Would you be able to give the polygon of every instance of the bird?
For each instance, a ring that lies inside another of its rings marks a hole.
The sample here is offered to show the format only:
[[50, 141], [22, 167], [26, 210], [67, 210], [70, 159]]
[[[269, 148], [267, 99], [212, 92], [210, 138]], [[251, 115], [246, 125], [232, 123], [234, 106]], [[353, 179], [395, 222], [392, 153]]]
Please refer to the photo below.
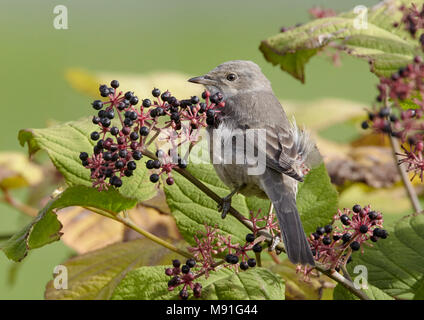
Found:
[[[243, 60], [232, 60], [221, 64], [203, 76], [189, 78], [189, 82], [202, 85], [212, 94], [221, 93], [226, 104], [220, 111], [218, 121], [207, 129], [210, 139], [209, 152], [215, 170], [220, 179], [230, 188], [231, 193], [222, 199], [219, 207], [225, 217], [231, 206], [231, 199], [237, 192], [249, 197], [254, 196], [270, 200], [275, 210], [286, 252], [290, 261], [295, 264], [315, 266], [314, 259], [302, 225], [296, 203], [297, 185], [303, 181], [303, 165], [316, 146], [307, 131], [299, 128], [294, 121], [290, 121], [274, 93], [270, 82], [255, 62]], [[228, 153], [221, 151], [231, 149], [231, 161], [228, 161]], [[265, 139], [260, 139], [260, 132], [265, 133]], [[263, 168], [252, 174], [252, 170], [259, 167]], [[244, 143], [234, 142], [241, 137]], [[242, 161], [236, 159], [241, 153]]]

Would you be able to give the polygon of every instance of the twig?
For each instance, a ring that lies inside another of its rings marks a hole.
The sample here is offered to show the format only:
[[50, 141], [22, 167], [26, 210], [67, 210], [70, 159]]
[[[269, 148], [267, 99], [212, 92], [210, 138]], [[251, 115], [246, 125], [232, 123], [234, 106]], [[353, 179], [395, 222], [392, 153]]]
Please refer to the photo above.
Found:
[[128, 218], [122, 217], [119, 215], [108, 211], [90, 207], [83, 207], [96, 213], [112, 219], [116, 221], [120, 222], [129, 228], [144, 236], [149, 239], [162, 246], [183, 256], [189, 258], [194, 257], [188, 252], [180, 249], [168, 242], [163, 240], [160, 238], [136, 225], [133, 221]]
[[411, 203], [413, 207], [415, 212], [421, 212], [422, 208], [416, 193], [412, 185], [407, 172], [406, 171], [402, 165], [404, 164], [399, 164], [400, 157], [397, 155], [401, 152], [398, 141], [393, 136], [389, 135], [392, 148], [392, 152], [395, 162], [396, 167], [397, 167], [402, 180], [404, 186], [406, 190]]
[[18, 201], [14, 198], [13, 197], [7, 189], [3, 188], [1, 188], [2, 192], [3, 192], [4, 196], [2, 200], [3, 202], [29, 216], [33, 217], [37, 216], [38, 212], [38, 210], [32, 207], [22, 203]]

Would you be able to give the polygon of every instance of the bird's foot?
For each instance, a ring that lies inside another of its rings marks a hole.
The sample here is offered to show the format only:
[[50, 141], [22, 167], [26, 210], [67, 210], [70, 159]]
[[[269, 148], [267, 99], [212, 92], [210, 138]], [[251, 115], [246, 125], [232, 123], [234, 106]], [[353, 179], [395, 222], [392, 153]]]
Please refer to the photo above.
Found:
[[268, 249], [268, 251], [272, 251], [275, 250], [277, 254], [279, 254], [282, 252], [277, 252], [277, 248], [276, 248], [277, 246], [281, 241], [280, 237], [276, 236], [275, 235], [272, 239], [272, 242]]
[[228, 197], [228, 196], [221, 199], [221, 203], [218, 204], [218, 211], [222, 213], [221, 214], [222, 219], [224, 219], [228, 213], [231, 207], [231, 197]]

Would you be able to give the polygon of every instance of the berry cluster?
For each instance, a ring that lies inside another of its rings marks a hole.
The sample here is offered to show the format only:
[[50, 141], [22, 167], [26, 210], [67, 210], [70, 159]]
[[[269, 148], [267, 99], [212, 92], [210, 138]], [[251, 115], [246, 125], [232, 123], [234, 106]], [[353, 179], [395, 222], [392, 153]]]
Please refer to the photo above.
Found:
[[[424, 114], [424, 102], [420, 99], [424, 94], [424, 64], [421, 57], [417, 56], [412, 63], [400, 69], [389, 78], [381, 78], [378, 86], [379, 94], [377, 98], [378, 106], [368, 113], [368, 119], [362, 123], [362, 128], [366, 129], [370, 127], [377, 133], [389, 134], [399, 139], [402, 145], [403, 153], [398, 155], [401, 157], [400, 163], [406, 163], [408, 171], [414, 172], [412, 179], [418, 174], [423, 181], [424, 161], [423, 156], [424, 122], [422, 118]], [[417, 108], [404, 109], [403, 103], [413, 102]], [[394, 102], [390, 108], [386, 103], [389, 99]]]
[[[152, 182], [157, 182], [161, 174], [167, 174], [166, 182], [170, 185], [174, 183], [171, 172], [174, 167], [185, 168], [187, 164], [185, 160], [178, 156], [177, 148], [182, 144], [175, 141], [181, 141], [195, 144], [200, 131], [203, 127], [216, 125], [218, 121], [218, 116], [225, 104], [222, 94], [218, 93], [211, 95], [207, 90], [202, 93], [203, 102], [196, 96], [183, 100], [179, 100], [168, 91], [162, 92], [156, 88], [152, 91], [153, 99], [143, 99], [138, 107], [140, 100], [133, 92], [129, 91], [125, 93], [116, 91], [120, 84], [117, 80], [113, 80], [108, 88], [107, 84], [99, 87], [100, 95], [108, 100], [104, 101], [96, 100], [91, 105], [98, 113], [92, 119], [93, 124], [97, 125], [99, 129], [91, 133], [90, 138], [96, 142], [91, 156], [86, 152], [80, 152], [80, 159], [84, 167], [90, 169], [94, 187], [103, 190], [111, 186], [119, 188], [123, 185], [122, 177], [131, 177], [137, 166], [137, 161], [141, 159], [149, 144], [162, 133], [167, 133], [168, 141], [170, 145], [167, 155], [162, 149], [156, 152], [157, 159], [153, 159], [146, 162], [146, 168], [160, 170], [149, 177]], [[159, 117], [164, 117], [166, 121], [159, 121]], [[154, 132], [153, 137], [148, 141], [146, 140]]]
[[[424, 28], [424, 4], [420, 11], [413, 2], [410, 7], [403, 5], [398, 8], [403, 14], [401, 21], [405, 28], [410, 34], [414, 38], [419, 30]], [[423, 43], [424, 37], [422, 34], [419, 41]], [[394, 27], [398, 27], [400, 23], [394, 23]]]
[[[311, 248], [315, 260], [320, 262], [326, 265], [330, 268], [339, 271], [341, 266], [351, 261], [351, 253], [363, 249], [365, 243], [369, 244], [368, 241], [376, 242], [380, 239], [386, 239], [388, 235], [387, 231], [382, 228], [383, 219], [381, 212], [372, 211], [369, 205], [363, 208], [359, 205], [354, 205], [352, 210], [347, 209], [341, 210], [333, 217], [333, 223], [323, 227], [318, 227], [314, 233], [308, 238]], [[305, 268], [305, 276], [313, 269]], [[333, 224], [337, 221], [341, 221], [339, 225]]]
[[202, 285], [199, 283], [194, 283], [194, 280], [200, 276], [195, 274], [191, 271], [196, 265], [196, 261], [193, 259], [187, 259], [186, 264], [181, 266], [181, 262], [177, 259], [172, 261], [173, 268], [167, 268], [165, 271], [165, 275], [173, 277], [168, 282], [168, 290], [174, 290], [177, 286], [183, 285], [183, 286], [179, 293], [180, 298], [184, 300], [188, 299], [189, 295], [187, 288], [192, 288], [193, 294], [196, 298], [200, 297], [202, 289]]
[[[248, 253], [251, 252], [258, 254], [262, 252], [263, 248], [261, 244], [264, 239], [258, 235], [259, 231], [266, 230], [275, 234], [278, 230], [278, 225], [273, 214], [259, 218], [260, 212], [254, 215], [251, 211], [249, 220], [252, 224], [253, 228], [253, 232], [246, 235], [244, 244], [237, 243], [233, 243], [230, 235], [226, 236], [219, 234], [217, 229], [209, 226], [205, 224], [205, 232], [198, 231], [194, 238], [196, 246], [188, 248], [196, 260], [190, 258], [183, 267], [178, 260], [173, 260], [173, 268], [167, 268], [164, 273], [172, 278], [168, 283], [168, 289], [173, 291], [176, 287], [183, 286], [179, 295], [182, 299], [187, 299], [189, 295], [186, 289], [191, 288], [195, 297], [199, 297], [201, 293], [201, 284], [193, 282], [201, 276], [209, 277], [210, 272], [215, 271], [219, 268], [226, 268], [233, 269], [237, 272], [240, 270], [244, 271], [257, 265], [256, 259], [250, 257]], [[264, 225], [259, 227], [258, 223]]]
[[[377, 99], [377, 104], [372, 111], [369, 111], [368, 119], [362, 123], [362, 128], [367, 129], [371, 127], [375, 132], [379, 133], [388, 134], [400, 140], [403, 153], [397, 154], [400, 157], [399, 164], [406, 163], [406, 171], [414, 173], [411, 180], [418, 175], [423, 182], [424, 178], [424, 155], [423, 153], [424, 145], [423, 141], [424, 137], [424, 122], [422, 118], [424, 114], [424, 103], [422, 99], [424, 95], [424, 66], [423, 59], [419, 56], [415, 56], [413, 62], [400, 69], [389, 77], [382, 77], [377, 87], [379, 92]], [[406, 30], [414, 37], [417, 35], [418, 31], [424, 29], [424, 5], [420, 11], [413, 3], [410, 7], [402, 6], [399, 8], [403, 15], [400, 23], [395, 23], [395, 28], [401, 24], [405, 26]], [[424, 34], [421, 34], [419, 41], [422, 50], [424, 51]], [[393, 104], [388, 106], [389, 101]]]

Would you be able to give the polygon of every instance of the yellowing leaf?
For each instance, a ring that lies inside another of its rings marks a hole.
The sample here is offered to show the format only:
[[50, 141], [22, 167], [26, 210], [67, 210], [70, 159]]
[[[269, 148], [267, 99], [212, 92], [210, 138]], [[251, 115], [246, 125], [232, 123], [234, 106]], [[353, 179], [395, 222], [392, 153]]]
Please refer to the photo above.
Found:
[[31, 162], [28, 157], [22, 153], [12, 152], [0, 152], [0, 187], [7, 189], [18, 188], [30, 186], [38, 184], [42, 179], [42, 169], [37, 165]]

